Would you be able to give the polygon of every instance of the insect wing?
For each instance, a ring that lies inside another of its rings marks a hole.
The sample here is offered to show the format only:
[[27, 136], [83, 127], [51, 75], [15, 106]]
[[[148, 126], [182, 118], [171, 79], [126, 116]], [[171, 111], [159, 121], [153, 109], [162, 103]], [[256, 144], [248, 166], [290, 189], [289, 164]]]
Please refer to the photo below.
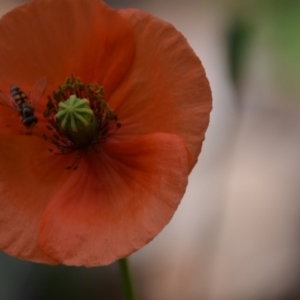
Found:
[[29, 94], [28, 100], [30, 105], [33, 107], [35, 107], [41, 98], [47, 86], [47, 79], [48, 78], [44, 77], [40, 79], [33, 85], [33, 86]]
[[3, 105], [10, 108], [14, 110], [18, 110], [18, 107], [14, 99], [9, 95], [2, 92], [0, 92], [0, 105]]

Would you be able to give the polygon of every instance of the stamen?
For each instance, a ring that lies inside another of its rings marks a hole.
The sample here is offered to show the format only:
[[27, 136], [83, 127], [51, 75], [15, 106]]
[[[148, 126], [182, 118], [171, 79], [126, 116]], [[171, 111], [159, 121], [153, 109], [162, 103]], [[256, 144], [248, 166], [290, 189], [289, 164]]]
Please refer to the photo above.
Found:
[[59, 87], [58, 91], [54, 91], [52, 96], [48, 96], [48, 101], [44, 116], [48, 122], [47, 126], [48, 131], [52, 136], [43, 135], [43, 138], [51, 142], [58, 150], [58, 154], [67, 154], [74, 151], [78, 152], [75, 157], [73, 164], [66, 168], [75, 170], [88, 147], [97, 148], [96, 146], [106, 141], [108, 137], [116, 131], [121, 125], [117, 120], [117, 115], [113, 112], [105, 101], [103, 88], [97, 84], [90, 84], [86, 85], [81, 82], [79, 78], [73, 76], [67, 78], [65, 84]]

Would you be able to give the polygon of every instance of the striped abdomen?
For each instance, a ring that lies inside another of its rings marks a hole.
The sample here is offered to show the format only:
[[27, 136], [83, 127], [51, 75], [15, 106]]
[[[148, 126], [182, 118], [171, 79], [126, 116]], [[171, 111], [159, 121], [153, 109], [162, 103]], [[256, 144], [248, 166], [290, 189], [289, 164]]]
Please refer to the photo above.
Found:
[[28, 98], [25, 94], [19, 87], [12, 85], [10, 89], [10, 93], [13, 98], [15, 101], [18, 107], [18, 109], [21, 115], [22, 115], [22, 111], [24, 104], [26, 104], [28, 102]]

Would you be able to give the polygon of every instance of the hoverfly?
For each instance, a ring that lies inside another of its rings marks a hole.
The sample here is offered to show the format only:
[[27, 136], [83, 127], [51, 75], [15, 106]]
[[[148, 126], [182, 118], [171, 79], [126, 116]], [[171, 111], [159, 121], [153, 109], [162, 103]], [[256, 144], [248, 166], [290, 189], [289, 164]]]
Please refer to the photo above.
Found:
[[38, 121], [38, 120], [34, 113], [35, 107], [38, 102], [41, 98], [42, 95], [46, 88], [47, 84], [47, 78], [43, 77], [36, 82], [27, 96], [18, 86], [14, 85], [10, 86], [10, 95], [0, 92], [0, 104], [9, 107], [18, 112], [22, 120], [23, 125], [28, 129], [34, 127]]

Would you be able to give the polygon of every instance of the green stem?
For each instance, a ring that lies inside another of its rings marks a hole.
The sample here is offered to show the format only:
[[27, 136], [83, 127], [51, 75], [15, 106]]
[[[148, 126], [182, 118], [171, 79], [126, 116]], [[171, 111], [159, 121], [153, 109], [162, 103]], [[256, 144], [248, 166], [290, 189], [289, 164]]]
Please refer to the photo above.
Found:
[[130, 274], [129, 266], [127, 257], [123, 259], [118, 260], [118, 263], [121, 276], [123, 290], [124, 296], [124, 300], [134, 300], [136, 299], [134, 293], [132, 281]]

